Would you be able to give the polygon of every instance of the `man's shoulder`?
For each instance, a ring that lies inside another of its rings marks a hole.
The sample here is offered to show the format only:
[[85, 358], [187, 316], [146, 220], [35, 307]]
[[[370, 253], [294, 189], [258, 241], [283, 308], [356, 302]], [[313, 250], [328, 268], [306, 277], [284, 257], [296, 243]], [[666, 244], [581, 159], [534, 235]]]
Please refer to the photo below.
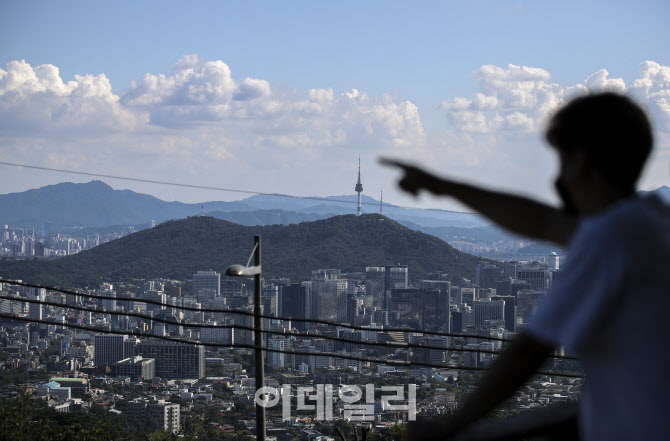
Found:
[[620, 202], [597, 215], [589, 217], [583, 220], [578, 233], [575, 238], [577, 242], [587, 242], [591, 246], [601, 244], [610, 248], [619, 244], [628, 247], [632, 245], [637, 246], [658, 240], [670, 233], [670, 206], [652, 194], [650, 195], [633, 197]]
[[645, 196], [638, 196], [627, 199], [618, 203], [599, 214], [585, 220], [585, 225], [589, 225], [593, 228], [611, 230], [618, 230], [622, 229], [626, 231], [644, 230], [648, 228], [660, 228], [670, 226], [670, 220], [667, 216], [670, 211], [670, 207], [653, 194]]

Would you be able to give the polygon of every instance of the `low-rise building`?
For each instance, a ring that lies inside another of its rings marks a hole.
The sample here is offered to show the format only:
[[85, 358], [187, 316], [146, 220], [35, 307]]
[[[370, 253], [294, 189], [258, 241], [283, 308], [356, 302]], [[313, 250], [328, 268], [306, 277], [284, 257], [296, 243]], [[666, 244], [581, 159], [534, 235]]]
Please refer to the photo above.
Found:
[[174, 433], [178, 433], [180, 428], [180, 405], [167, 402], [163, 400], [149, 399], [138, 398], [127, 403], [127, 425], [141, 430], [146, 427], [158, 430], [165, 430]]
[[117, 377], [130, 377], [131, 381], [135, 382], [140, 381], [149, 381], [156, 377], [155, 359], [149, 358], [144, 358], [141, 356], [136, 356], [119, 361], [115, 365]]

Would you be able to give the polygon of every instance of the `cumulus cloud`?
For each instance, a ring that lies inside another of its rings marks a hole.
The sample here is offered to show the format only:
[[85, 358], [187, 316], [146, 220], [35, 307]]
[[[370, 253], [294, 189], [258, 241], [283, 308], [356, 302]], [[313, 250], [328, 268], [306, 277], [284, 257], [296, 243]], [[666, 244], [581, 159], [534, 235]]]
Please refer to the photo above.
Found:
[[543, 69], [509, 64], [506, 68], [490, 65], [484, 65], [474, 72], [473, 76], [482, 91], [471, 100], [461, 97], [443, 102], [442, 107], [447, 113], [448, 118], [454, 128], [470, 132], [489, 133], [500, 130], [514, 130], [528, 132], [536, 130], [542, 117], [562, 100], [566, 91], [556, 84], [549, 83], [550, 73]]
[[83, 130], [89, 132], [99, 130], [125, 130], [130, 129], [140, 122], [141, 118], [121, 105], [118, 96], [113, 94], [110, 82], [104, 74], [95, 75], [76, 75], [75, 80], [64, 83], [61, 78], [57, 67], [52, 65], [41, 65], [34, 68], [23, 60], [9, 62], [4, 69], [0, 69], [0, 129], [9, 132], [15, 132], [27, 129], [37, 133], [42, 131], [65, 130]]
[[479, 90], [473, 97], [457, 97], [443, 102], [440, 107], [448, 119], [448, 130], [436, 139], [431, 138], [428, 144], [434, 146], [434, 151], [427, 155], [431, 163], [444, 164], [446, 173], [470, 177], [475, 170], [478, 177], [491, 183], [502, 183], [519, 192], [531, 188], [550, 198], [553, 192], [551, 182], [557, 164], [542, 146], [542, 129], [553, 112], [569, 99], [593, 91], [611, 91], [628, 95], [645, 108], [652, 120], [657, 148], [642, 179], [642, 185], [650, 189], [667, 183], [670, 146], [670, 67], [646, 60], [639, 68], [639, 78], [627, 85], [622, 78], [613, 78], [605, 68], [597, 71], [578, 84], [562, 85], [552, 82], [550, 72], [534, 67], [510, 65], [503, 67], [484, 65], [472, 73]]
[[423, 129], [416, 106], [409, 101], [398, 103], [394, 101], [368, 96], [365, 92], [354, 89], [337, 95], [330, 89], [311, 89], [306, 95], [295, 92], [275, 94], [266, 80], [247, 78], [238, 83], [233, 79], [230, 68], [221, 61], [207, 61], [195, 55], [187, 55], [175, 64], [173, 74], [145, 74], [142, 80], [133, 84], [121, 101], [126, 107], [148, 112], [152, 124], [167, 127], [197, 126], [213, 122], [223, 128], [238, 131], [242, 128], [248, 131], [247, 135], [261, 145], [274, 144], [279, 147], [338, 145], [379, 145], [386, 143], [397, 146], [414, 143], [423, 136]]
[[666, 132], [670, 132], [670, 67], [661, 65], [652, 61], [645, 61], [640, 66], [640, 78], [636, 79], [633, 84], [629, 89], [631, 94], [647, 105], [648, 110], [654, 119], [656, 124], [661, 126]]
[[235, 100], [243, 101], [256, 99], [269, 96], [271, 92], [269, 83], [267, 81], [249, 78], [246, 78], [238, 87], [233, 96]]
[[[58, 67], [51, 65], [33, 67], [24, 61], [12, 61], [0, 73], [0, 129], [7, 133], [24, 133], [32, 135], [57, 131], [70, 134], [82, 129], [90, 133], [102, 132], [157, 131], [177, 128], [225, 133], [228, 150], [233, 146], [273, 145], [280, 148], [322, 146], [340, 146], [368, 149], [388, 145], [398, 147], [416, 144], [425, 136], [417, 107], [409, 101], [400, 102], [392, 98], [370, 96], [363, 91], [354, 89], [337, 94], [332, 89], [312, 89], [305, 94], [294, 90], [281, 93], [275, 92], [268, 81], [256, 78], [246, 78], [236, 82], [228, 65], [220, 60], [208, 61], [196, 55], [185, 55], [174, 65], [171, 73], [146, 73], [137, 81], [132, 82], [127, 92], [121, 97], [114, 94], [109, 80], [104, 74], [75, 76], [75, 81], [63, 82]], [[209, 156], [229, 158], [233, 153], [220, 154], [221, 148], [208, 148]]]
[[[332, 190], [332, 183], [338, 180], [343, 169], [353, 165], [359, 153], [369, 165], [381, 154], [415, 151], [424, 142], [425, 136], [418, 109], [413, 103], [390, 96], [373, 96], [359, 89], [337, 92], [328, 88], [317, 88], [306, 91], [293, 90], [277, 91], [267, 80], [259, 78], [236, 78], [224, 61], [209, 61], [195, 55], [181, 57], [170, 72], [150, 72], [138, 77], [121, 97], [115, 95], [109, 80], [104, 74], [76, 76], [72, 81], [63, 81], [57, 67], [50, 65], [33, 67], [22, 61], [10, 62], [0, 74], [0, 157], [18, 162], [39, 163], [43, 161], [66, 168], [97, 170], [110, 174], [162, 177], [173, 174], [195, 181], [209, 180], [208, 185], [222, 185], [221, 179], [238, 185], [259, 174], [273, 184], [273, 191], [295, 192], [296, 188], [281, 183], [298, 180], [311, 183], [308, 188], [318, 194], [330, 194], [348, 189]], [[300, 186], [300, 193], [308, 187]]]
[[123, 98], [124, 104], [131, 106], [173, 105], [212, 105], [229, 103], [236, 88], [229, 67], [221, 60], [211, 61], [202, 60], [196, 55], [186, 55], [174, 67], [174, 73], [168, 76], [164, 74], [154, 75], [147, 73], [139, 83], [133, 82], [129, 91]]
[[209, 61], [194, 55], [183, 56], [168, 73], [145, 73], [120, 97], [114, 94], [109, 79], [103, 74], [77, 76], [64, 82], [56, 65], [31, 66], [24, 61], [13, 61], [0, 70], [0, 156], [12, 155], [13, 159], [34, 162], [35, 155], [72, 164], [118, 173], [113, 167], [137, 167], [135, 174], [187, 171], [199, 179], [203, 169], [214, 170], [240, 182], [260, 169], [279, 183], [287, 169], [301, 169], [300, 175], [315, 182], [336, 180], [336, 170], [359, 153], [370, 162], [378, 155], [398, 155], [439, 165], [445, 173], [506, 183], [517, 190], [546, 181], [547, 195], [551, 190], [551, 158], [541, 146], [539, 138], [544, 121], [563, 101], [592, 90], [613, 90], [630, 94], [648, 110], [654, 121], [660, 151], [656, 157], [666, 161], [665, 165], [651, 164], [654, 176], [667, 180], [667, 158], [670, 145], [670, 68], [649, 60], [641, 64], [639, 77], [629, 85], [604, 69], [587, 76], [580, 84], [562, 85], [553, 82], [549, 72], [541, 68], [511, 65], [504, 67], [484, 65], [472, 74], [478, 88], [476, 95], [445, 100], [440, 107], [450, 121], [445, 132], [426, 134], [416, 104], [389, 96], [373, 96], [357, 88], [342, 92], [327, 88], [281, 91], [262, 78], [236, 78], [228, 65], [221, 60]]
[[443, 102], [441, 106], [454, 130], [475, 133], [503, 133], [510, 131], [525, 133], [537, 132], [549, 115], [565, 101], [577, 95], [595, 91], [610, 91], [629, 94], [648, 110], [660, 129], [670, 130], [670, 67], [660, 65], [652, 61], [646, 61], [640, 65], [640, 77], [628, 88], [622, 78], [611, 78], [607, 69], [602, 69], [589, 76], [583, 83], [565, 86], [550, 82], [550, 73], [543, 69], [524, 66], [509, 65], [505, 68], [486, 64], [472, 74], [481, 91], [471, 99], [457, 97]]

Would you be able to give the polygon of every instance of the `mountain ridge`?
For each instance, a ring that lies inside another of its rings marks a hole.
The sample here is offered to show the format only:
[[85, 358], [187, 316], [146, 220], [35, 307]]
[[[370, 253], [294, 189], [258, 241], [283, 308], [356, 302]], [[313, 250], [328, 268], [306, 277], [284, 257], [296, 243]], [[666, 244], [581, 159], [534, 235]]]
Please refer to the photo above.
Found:
[[212, 269], [223, 273], [228, 265], [246, 262], [253, 245], [253, 236], [258, 234], [262, 235], [263, 269], [265, 278], [288, 277], [295, 281], [309, 280], [312, 270], [327, 268], [340, 268], [343, 272], [364, 271], [366, 266], [407, 264], [411, 279], [424, 278], [439, 271], [448, 273], [455, 278], [472, 278], [475, 264], [482, 259], [457, 251], [442, 240], [429, 235], [411, 230], [381, 215], [368, 214], [363, 216], [347, 215], [293, 225], [276, 225], [247, 227], [206, 216], [166, 222], [155, 227], [135, 233], [74, 255], [50, 261], [26, 261], [0, 260], [0, 276], [60, 286], [97, 286], [101, 281], [138, 278], [165, 278], [186, 279], [199, 270]]
[[[135, 192], [131, 190], [116, 190], [102, 181], [93, 180], [87, 183], [75, 183], [65, 182], [23, 192], [0, 195], [0, 224], [25, 227], [30, 226], [39, 228], [45, 223], [49, 223], [51, 232], [65, 231], [72, 228], [105, 227], [113, 225], [133, 225], [146, 224], [153, 220], [161, 222], [200, 214], [202, 206], [208, 212], [251, 212], [261, 210], [281, 210], [309, 215], [303, 217], [292, 215], [297, 221], [314, 220], [313, 214], [320, 216], [352, 214], [356, 213], [356, 195], [347, 195], [323, 197], [295, 197], [281, 194], [265, 195], [256, 195], [237, 201], [211, 201], [195, 203], [167, 202], [153, 196]], [[384, 208], [385, 214], [391, 218], [431, 226], [455, 225], [462, 226], [474, 226], [484, 224], [480, 216], [466, 213], [450, 212], [432, 212], [404, 208], [385, 203]], [[378, 212], [379, 201], [363, 194], [364, 212]], [[247, 219], [240, 222], [248, 224], [252, 221]]]

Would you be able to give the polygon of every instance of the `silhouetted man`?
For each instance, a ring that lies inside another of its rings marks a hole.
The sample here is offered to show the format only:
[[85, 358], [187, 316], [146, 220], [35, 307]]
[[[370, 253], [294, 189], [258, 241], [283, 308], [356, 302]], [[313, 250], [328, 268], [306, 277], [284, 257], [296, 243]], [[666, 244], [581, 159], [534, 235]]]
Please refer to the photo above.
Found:
[[394, 160], [382, 160], [385, 164], [399, 167], [405, 172], [399, 187], [415, 195], [424, 190], [434, 194], [452, 196], [515, 233], [568, 246], [569, 260], [563, 273], [530, 323], [493, 363], [479, 386], [453, 416], [433, 423], [410, 427], [410, 440], [444, 440], [482, 417], [521, 387], [558, 345], [563, 345], [582, 357], [587, 378], [580, 406], [580, 433], [585, 440], [670, 439], [670, 425], [666, 420], [670, 404], [670, 382], [667, 371], [669, 360], [665, 325], [670, 309], [670, 208], [656, 195], [638, 196], [636, 184], [653, 144], [650, 125], [644, 112], [630, 100], [617, 94], [604, 93], [581, 97], [572, 101], [554, 115], [545, 137], [560, 156], [560, 173], [555, 185], [564, 205], [558, 209], [525, 198], [487, 190], [437, 177], [417, 167]]

